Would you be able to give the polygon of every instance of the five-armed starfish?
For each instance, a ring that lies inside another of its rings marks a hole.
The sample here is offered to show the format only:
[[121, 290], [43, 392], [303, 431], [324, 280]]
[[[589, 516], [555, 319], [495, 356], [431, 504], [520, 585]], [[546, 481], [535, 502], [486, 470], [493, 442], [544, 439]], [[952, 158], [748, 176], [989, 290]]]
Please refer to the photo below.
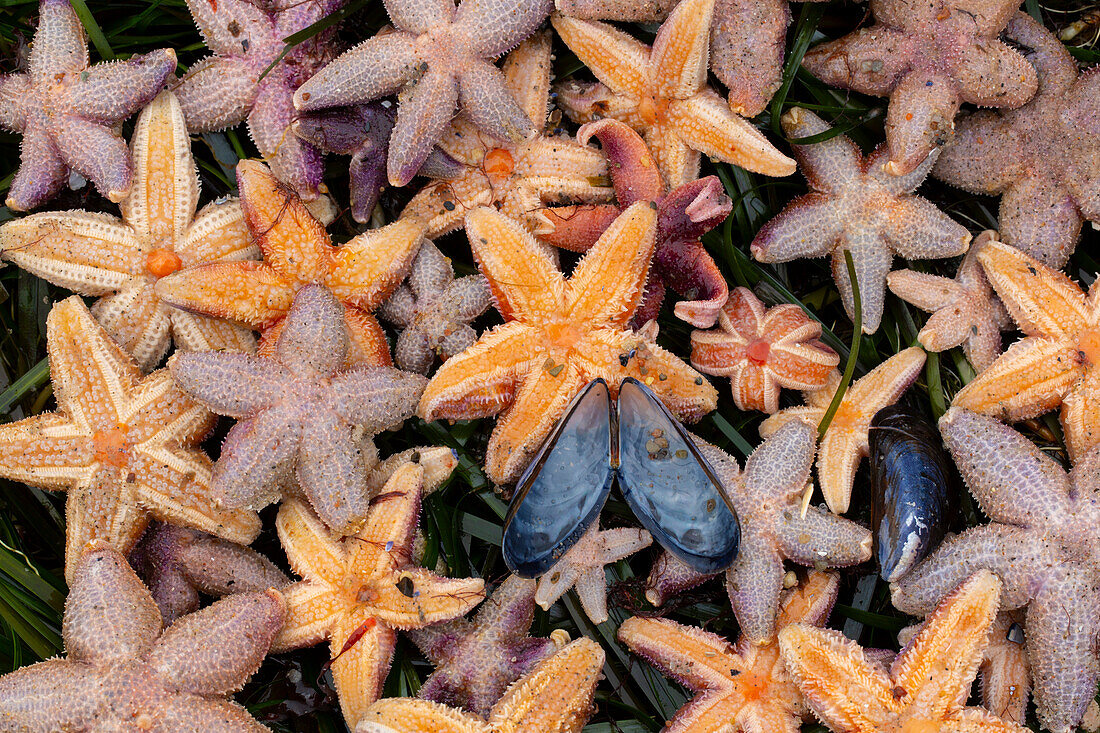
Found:
[[602, 377], [615, 393], [621, 380], [629, 375], [646, 383], [680, 420], [697, 420], [716, 407], [717, 393], [703, 377], [645, 335], [623, 329], [640, 303], [653, 251], [657, 215], [652, 204], [638, 202], [618, 217], [577, 265], [568, 281], [556, 267], [549, 253], [519, 223], [485, 206], [467, 214], [466, 229], [473, 253], [489, 283], [496, 306], [507, 322], [482, 335], [473, 346], [443, 364], [426, 388], [417, 411], [423, 419], [471, 419], [505, 413], [491, 435], [485, 460], [486, 475], [499, 484], [515, 480], [575, 394], [593, 378]]
[[871, 5], [877, 24], [811, 49], [803, 59], [803, 67], [829, 84], [873, 95], [890, 97], [885, 129], [888, 151], [887, 173], [897, 175], [908, 175], [938, 146], [951, 139], [955, 115], [963, 101], [981, 106], [1017, 108], [1033, 97], [1038, 85], [1036, 71], [1020, 52], [996, 38], [1019, 8], [1019, 0], [879, 0]]
[[[935, 259], [956, 256], [967, 251], [972, 235], [930, 202], [911, 193], [922, 183], [935, 160], [933, 155], [904, 176], [895, 176], [884, 168], [887, 152], [884, 144], [864, 159], [858, 147], [847, 137], [839, 135], [821, 143], [792, 146], [812, 192], [795, 199], [783, 211], [760, 229], [750, 246], [753, 256], [761, 262], [785, 262], [798, 258], [832, 256], [832, 272], [847, 314], [854, 319], [854, 298], [844, 253], [851, 252], [862, 300], [863, 332], [870, 334], [878, 329], [884, 309], [886, 280], [895, 253], [907, 259]], [[796, 107], [786, 111], [781, 120], [785, 132], [794, 139], [827, 132], [829, 125], [810, 111]]]

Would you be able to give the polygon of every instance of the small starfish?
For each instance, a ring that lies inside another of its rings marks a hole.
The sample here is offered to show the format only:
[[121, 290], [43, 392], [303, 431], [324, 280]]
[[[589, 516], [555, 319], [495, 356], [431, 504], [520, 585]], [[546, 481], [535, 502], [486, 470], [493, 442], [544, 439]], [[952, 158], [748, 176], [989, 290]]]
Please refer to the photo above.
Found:
[[615, 117], [643, 133], [667, 183], [672, 189], [698, 177], [700, 153], [769, 176], [787, 176], [796, 170], [795, 162], [778, 151], [752, 124], [733, 113], [719, 95], [706, 84], [710, 29], [715, 0], [683, 0], [662, 24], [652, 48], [608, 24], [554, 15], [551, 20], [562, 39], [599, 80], [597, 84], [566, 83], [559, 88], [559, 104], [577, 122], [587, 122], [602, 117]]
[[299, 289], [275, 347], [275, 358], [228, 352], [185, 352], [174, 355], [168, 365], [178, 387], [218, 413], [239, 419], [226, 438], [214, 474], [214, 490], [218, 501], [232, 507], [262, 505], [281, 494], [281, 486], [293, 473], [302, 492], [327, 525], [342, 536], [356, 532], [366, 516], [371, 498], [363, 488], [368, 469], [355, 433], [371, 436], [408, 418], [426, 382], [425, 378], [389, 367], [344, 368], [348, 346], [341, 305], [325, 287], [309, 285]]
[[598, 518], [571, 549], [544, 575], [539, 579], [535, 600], [542, 609], [547, 610], [569, 589], [575, 587], [585, 613], [594, 624], [600, 624], [608, 620], [607, 599], [607, 582], [604, 567], [627, 557], [651, 544], [653, 539], [646, 530], [635, 528], [619, 528], [599, 531]]
[[[801, 694], [784, 668], [774, 634], [761, 643], [743, 634], [735, 646], [718, 635], [666, 619], [633, 617], [623, 623], [616, 636], [632, 650], [694, 692], [696, 697], [676, 713], [663, 729], [665, 733], [798, 733], [802, 720], [810, 715]], [[779, 601], [777, 628], [781, 630], [793, 622], [822, 626], [827, 620], [837, 596], [839, 582], [835, 573], [811, 572], [802, 584], [786, 592]]]
[[248, 329], [188, 313], [162, 303], [153, 290], [157, 280], [182, 268], [210, 262], [251, 259], [259, 254], [245, 223], [243, 211], [237, 199], [217, 200], [195, 214], [200, 186], [179, 103], [170, 92], [163, 92], [139, 114], [131, 145], [134, 164], [133, 187], [121, 204], [122, 220], [103, 214], [80, 211], [39, 213], [0, 226], [0, 254], [7, 260], [48, 281], [86, 295], [101, 296], [91, 311], [112, 336], [146, 371], [154, 367], [165, 355], [173, 338], [181, 349], [253, 351], [255, 341]]
[[158, 280], [155, 293], [164, 301], [185, 310], [244, 323], [262, 331], [259, 354], [270, 356], [296, 292], [309, 283], [324, 285], [344, 304], [346, 325], [350, 338], [349, 364], [390, 365], [389, 347], [382, 329], [370, 312], [396, 288], [407, 272], [423, 238], [424, 222], [402, 218], [380, 229], [367, 231], [339, 247], [333, 247], [324, 226], [311, 215], [299, 197], [279, 183], [266, 165], [246, 160], [237, 165], [237, 178], [247, 222], [263, 254], [264, 262], [234, 262], [199, 265]]
[[956, 394], [953, 405], [1012, 421], [1028, 419], [1061, 406], [1061, 420], [1071, 460], [1080, 457], [1092, 446], [1100, 442], [1100, 287], [1094, 283], [1088, 294], [1069, 278], [1014, 248], [1000, 242], [989, 242], [977, 255], [988, 279], [1025, 337], [1014, 344], [988, 368]]
[[741, 411], [756, 410], [771, 414], [778, 410], [781, 389], [817, 390], [824, 387], [830, 374], [839, 365], [839, 356], [819, 340], [822, 334], [821, 324], [810, 318], [795, 304], [781, 304], [768, 309], [748, 288], [740, 287], [735, 290], [718, 316], [719, 328], [708, 331], [693, 331], [691, 335], [692, 350], [691, 364], [703, 373], [730, 378], [734, 403]]
[[[907, 259], [936, 259], [956, 256], [966, 252], [972, 237], [966, 229], [949, 218], [932, 203], [911, 193], [923, 182], [936, 158], [932, 155], [905, 176], [894, 176], [883, 167], [887, 152], [883, 144], [865, 158], [847, 136], [839, 136], [811, 145], [792, 146], [812, 191], [796, 199], [759, 230], [750, 247], [754, 258], [765, 263], [784, 262], [798, 258], [832, 256], [832, 272], [847, 314], [854, 320], [854, 297], [843, 252], [851, 252], [862, 300], [863, 332], [871, 335], [878, 329], [884, 308], [886, 280], [895, 253]], [[802, 138], [828, 131], [828, 124], [808, 110], [796, 107], [786, 111], [780, 121], [789, 137]]]
[[455, 279], [450, 262], [431, 242], [425, 241], [412, 265], [407, 285], [400, 285], [378, 311], [381, 317], [401, 329], [394, 348], [395, 364], [403, 369], [427, 375], [437, 355], [444, 361], [470, 347], [477, 339], [477, 333], [469, 323], [485, 312], [491, 304], [489, 288], [483, 276], [473, 275]]
[[[851, 385], [845, 393], [820, 443], [817, 465], [817, 479], [829, 509], [838, 514], [844, 514], [848, 508], [855, 474], [861, 460], [869, 455], [869, 428], [871, 420], [878, 411], [896, 402], [920, 374], [926, 359], [925, 352], [918, 347], [910, 347], [891, 357]], [[826, 413], [840, 383], [839, 373], [833, 371], [824, 389], [804, 393], [805, 406], [787, 408], [764, 420], [759, 427], [761, 436], [767, 438], [791, 420], [800, 420], [816, 428]]]
[[713, 176], [686, 183], [667, 193], [650, 150], [640, 136], [624, 123], [612, 118], [584, 124], [578, 132], [578, 140], [585, 145], [593, 135], [599, 137], [609, 161], [617, 199], [616, 204], [559, 207], [543, 209], [539, 216], [543, 225], [534, 232], [543, 242], [574, 251], [587, 251], [622, 210], [637, 201], [654, 201], [658, 206], [657, 245], [644, 299], [631, 323], [636, 328], [657, 317], [668, 285], [689, 299], [676, 304], [674, 312], [677, 317], [698, 327], [708, 327], [714, 324], [720, 309], [728, 297], [728, 286], [719, 268], [699, 239], [725, 219], [733, 208], [718, 177]]
[[1053, 267], [1061, 269], [1076, 248], [1084, 218], [1100, 225], [1100, 182], [1095, 161], [1100, 154], [1100, 127], [1096, 122], [1100, 92], [1100, 72], [1094, 68], [1078, 75], [1077, 64], [1061, 41], [1028, 15], [1019, 12], [1008, 24], [1004, 35], [1022, 49], [1039, 74], [1039, 91], [1030, 102], [1016, 110], [980, 111], [961, 119], [955, 140], [945, 147], [932, 173], [936, 178], [976, 193], [1002, 195], [999, 214], [1000, 234], [1005, 241]]
[[493, 707], [487, 719], [424, 700], [405, 698], [389, 698], [378, 701], [367, 711], [354, 733], [437, 733], [441, 731], [454, 733], [580, 733], [594, 711], [593, 701], [595, 688], [601, 676], [605, 655], [601, 646], [589, 638], [580, 638], [570, 643], [545, 660], [511, 686]]
[[716, 406], [717, 392], [696, 372], [644, 334], [623, 330], [640, 302], [654, 244], [656, 213], [651, 204], [638, 202], [617, 218], [578, 264], [567, 281], [548, 253], [520, 224], [485, 206], [467, 214], [466, 229], [473, 251], [506, 323], [486, 332], [471, 348], [445, 361], [427, 386], [417, 411], [424, 420], [486, 417], [505, 412], [491, 435], [485, 460], [486, 474], [498, 484], [515, 480], [574, 395], [593, 378], [603, 377], [614, 393], [622, 379], [630, 375], [648, 384], [680, 420], [697, 420]]
[[1036, 71], [1022, 54], [997, 38], [1019, 7], [1019, 0], [934, 0], [919, 2], [912, 0], [882, 0], [871, 7], [877, 24], [809, 50], [803, 60], [803, 67], [828, 84], [872, 95], [890, 97], [885, 128], [888, 151], [887, 174], [907, 175], [919, 166], [933, 149], [951, 139], [955, 115], [963, 101], [980, 106], [1018, 108], [1032, 98], [1038, 86]]
[[376, 35], [336, 59], [301, 86], [294, 96], [294, 105], [301, 112], [368, 101], [399, 91], [399, 105], [388, 153], [388, 175], [391, 185], [402, 186], [410, 181], [440, 139], [456, 108], [461, 108], [480, 130], [498, 139], [519, 142], [535, 133], [529, 118], [510, 95], [501, 72], [491, 62], [534, 32], [552, 10], [552, 0], [464, 0], [457, 10], [451, 0], [389, 0], [384, 4], [395, 29]]
[[979, 234], [960, 264], [955, 278], [951, 279], [906, 269], [888, 273], [887, 285], [894, 294], [921, 309], [933, 314], [918, 334], [918, 340], [927, 351], [940, 352], [961, 345], [967, 358], [979, 374], [992, 364], [1001, 353], [1001, 331], [1006, 330], [1012, 323], [1007, 311], [993, 292], [976, 255], [988, 241], [999, 241], [996, 231], [989, 230]]
[[473, 621], [459, 619], [405, 632], [436, 668], [421, 687], [418, 698], [461, 708], [484, 717], [490, 716], [492, 707], [510, 685], [568, 642], [568, 632], [556, 631], [548, 638], [532, 638], [528, 633], [534, 617], [535, 581], [511, 574], [480, 607]]
[[868, 657], [859, 645], [838, 632], [795, 623], [779, 632], [779, 647], [789, 672], [810, 708], [831, 730], [840, 733], [955, 731], [995, 733], [1026, 733], [1027, 729], [998, 717], [983, 708], [964, 707], [983, 654], [1001, 596], [1001, 581], [989, 571], [979, 571], [947, 595], [887, 670]]
[[84, 29], [68, 0], [41, 0], [39, 21], [29, 55], [26, 72], [0, 75], [0, 127], [22, 134], [21, 162], [8, 191], [6, 206], [18, 212], [37, 207], [60, 192], [74, 170], [94, 183], [99, 192], [113, 202], [121, 201], [130, 191], [133, 173], [129, 153], [118, 131], [119, 124], [154, 98], [176, 66], [175, 52], [167, 48], [134, 57], [127, 61], [89, 65]]
[[130, 552], [152, 518], [198, 529], [238, 543], [249, 544], [260, 530], [260, 521], [253, 511], [220, 509], [211, 501], [211, 461], [197, 446], [214, 425], [215, 416], [174, 386], [171, 375], [163, 369], [146, 376], [98, 324], [78, 296], [72, 296], [52, 307], [47, 320], [47, 349], [57, 410], [0, 426], [0, 476], [45, 489], [66, 491], [66, 577], [71, 581], [82, 550], [91, 542], [101, 539], [121, 552]]
[[225, 697], [240, 689], [261, 664], [286, 615], [286, 602], [277, 591], [237, 594], [180, 619], [165, 630], [155, 600], [119, 553], [109, 548], [95, 548], [84, 553], [71, 579], [71, 590], [66, 601], [62, 630], [68, 657], [46, 660], [0, 677], [0, 717], [6, 730], [31, 731], [214, 731], [229, 733], [260, 733], [269, 730], [255, 720], [246, 709]]
[[412, 564], [412, 544], [421, 504], [424, 468], [409, 461], [396, 470], [371, 508], [365, 527], [352, 537], [339, 538], [331, 534], [306, 505], [297, 501], [283, 502], [275, 525], [291, 566], [303, 579], [285, 590], [290, 616], [272, 647], [279, 651], [300, 648], [330, 640], [331, 668], [345, 721], [353, 728], [370, 705], [378, 698], [392, 659], [397, 629], [417, 628], [462, 616], [484, 598], [484, 583], [478, 579], [446, 579]]
[[1004, 610], [1027, 607], [1025, 630], [1039, 721], [1046, 730], [1067, 733], [1077, 725], [1095, 694], [1100, 667], [1095, 641], [1100, 631], [1100, 510], [1100, 446], [1082, 455], [1068, 476], [1061, 466], [1023, 436], [992, 418], [954, 407], [940, 419], [941, 432], [971, 492], [992, 523], [971, 528], [949, 540], [891, 588], [893, 605], [908, 613], [926, 614], [957, 581], [983, 567], [998, 574], [1005, 582]]

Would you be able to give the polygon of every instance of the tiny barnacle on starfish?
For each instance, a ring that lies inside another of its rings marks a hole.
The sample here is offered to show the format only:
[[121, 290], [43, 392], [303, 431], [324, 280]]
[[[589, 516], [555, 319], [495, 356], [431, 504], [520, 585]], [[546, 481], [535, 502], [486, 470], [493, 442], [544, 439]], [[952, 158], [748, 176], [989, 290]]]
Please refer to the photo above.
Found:
[[58, 193], [68, 180], [73, 170], [94, 183], [99, 192], [116, 203], [130, 192], [133, 174], [129, 153], [116, 127], [157, 95], [176, 66], [175, 52], [167, 48], [122, 61], [90, 65], [83, 27], [69, 0], [41, 0], [38, 26], [31, 47], [25, 72], [0, 75], [0, 127], [22, 134], [21, 161], [9, 188], [6, 205], [13, 210], [24, 211], [38, 206]]
[[47, 660], [0, 677], [0, 718], [6, 731], [214, 731], [221, 733], [262, 733], [268, 729], [226, 696], [240, 689], [261, 664], [287, 613], [286, 602], [277, 591], [237, 594], [175, 621], [166, 629], [153, 598], [119, 553], [109, 548], [92, 547], [82, 555], [73, 575], [61, 625], [67, 657]]
[[1019, 0], [877, 0], [870, 6], [877, 24], [808, 50], [802, 64], [813, 75], [832, 85], [890, 99], [885, 123], [886, 141], [886, 173], [905, 176], [917, 168], [932, 150], [948, 141], [954, 132], [954, 118], [963, 101], [980, 106], [1018, 108], [1033, 97], [1038, 86], [1036, 70], [1016, 48], [997, 39], [1020, 5]]
[[[819, 143], [793, 146], [811, 191], [790, 203], [781, 213], [763, 226], [750, 245], [753, 256], [761, 262], [785, 262], [799, 258], [832, 256], [832, 272], [847, 314], [854, 319], [854, 296], [846, 264], [845, 251], [851, 252], [862, 302], [863, 331], [869, 335], [878, 329], [884, 309], [886, 280], [895, 253], [907, 259], [939, 259], [966, 253], [971, 239], [970, 233], [930, 202], [911, 193], [923, 181], [935, 160], [934, 154], [905, 176], [895, 176], [883, 168], [887, 152], [884, 144], [864, 159], [858, 147], [846, 136], [839, 135]], [[795, 106], [784, 113], [781, 122], [787, 134], [795, 138], [807, 137], [828, 131], [827, 123], [809, 111]]]
[[253, 334], [239, 326], [188, 313], [162, 303], [153, 290], [156, 281], [182, 268], [210, 262], [253, 259], [259, 252], [246, 225], [243, 211], [237, 199], [218, 200], [195, 213], [200, 186], [180, 106], [171, 92], [163, 92], [139, 114], [131, 144], [134, 168], [133, 185], [128, 196], [121, 201], [122, 219], [85, 211], [47, 212], [32, 215], [0, 225], [0, 256], [51, 282], [86, 295], [101, 296], [91, 311], [113, 337], [146, 371], [159, 363], [173, 339], [180, 348], [191, 350], [253, 350]]

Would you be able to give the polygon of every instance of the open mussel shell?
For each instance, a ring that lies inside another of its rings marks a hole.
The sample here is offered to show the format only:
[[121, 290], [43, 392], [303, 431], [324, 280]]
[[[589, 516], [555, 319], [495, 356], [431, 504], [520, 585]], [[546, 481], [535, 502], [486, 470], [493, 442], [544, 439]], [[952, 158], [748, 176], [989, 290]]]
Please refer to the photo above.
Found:
[[660, 544], [700, 573], [716, 573], [728, 567], [736, 557], [740, 536], [738, 519], [713, 470], [699, 452], [688, 434], [652, 391], [636, 380], [628, 378], [620, 385], [618, 403], [618, 477], [623, 495], [639, 520]]
[[575, 544], [598, 516], [608, 497], [614, 476], [610, 463], [613, 407], [607, 385], [601, 378], [589, 383], [573, 400], [519, 480], [506, 520], [503, 538], [503, 555], [510, 570], [523, 577], [534, 577], [544, 574]]

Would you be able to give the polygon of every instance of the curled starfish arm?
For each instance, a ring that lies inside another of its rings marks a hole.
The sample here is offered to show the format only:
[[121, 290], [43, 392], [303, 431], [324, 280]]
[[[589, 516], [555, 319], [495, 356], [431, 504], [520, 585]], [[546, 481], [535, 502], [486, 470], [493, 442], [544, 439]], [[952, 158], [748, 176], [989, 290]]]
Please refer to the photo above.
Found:
[[824, 560], [831, 567], [846, 567], [859, 564], [870, 559], [872, 551], [872, 536], [868, 530], [855, 523], [815, 507], [808, 507], [804, 517], [794, 513], [777, 528], [776, 543], [784, 557], [803, 565], [811, 567]]
[[779, 151], [751, 123], [732, 113], [726, 103], [712, 90], [707, 89], [687, 99], [679, 99], [671, 102], [668, 111], [671, 124], [681, 139], [689, 146], [707, 156], [740, 166], [750, 171], [770, 176], [786, 176], [795, 173], [796, 162]]
[[342, 246], [337, 250], [326, 282], [336, 297], [345, 302], [363, 309], [370, 309], [382, 302], [397, 286], [409, 271], [423, 241], [425, 225], [411, 218], [401, 218], [387, 226], [361, 234]]
[[654, 562], [646, 582], [646, 598], [653, 606], [661, 606], [668, 599], [676, 597], [685, 591], [697, 586], [716, 575], [699, 573], [667, 551], [663, 551]]
[[220, 130], [244, 122], [257, 96], [258, 88], [251, 66], [245, 58], [212, 56], [192, 66], [173, 91], [177, 96], [186, 119], [189, 132], [198, 133]]
[[606, 118], [583, 124], [577, 133], [577, 141], [586, 146], [593, 136], [599, 139], [604, 155], [613, 163], [608, 169], [614, 185], [616, 198], [620, 206], [625, 207], [637, 201], [657, 201], [664, 192], [664, 184], [660, 172], [654, 165], [651, 154], [643, 140], [624, 123], [613, 118]]
[[418, 401], [428, 381], [424, 376], [386, 367], [378, 367], [369, 369], [349, 370], [334, 378], [332, 382], [332, 399], [333, 409], [348, 422], [365, 427], [369, 433], [392, 428], [394, 420], [398, 424], [414, 413]]
[[332, 411], [321, 409], [311, 413], [309, 421], [303, 423], [296, 468], [296, 478], [299, 486], [324, 522], [340, 535], [349, 534], [358, 528], [367, 512], [369, 501], [363, 486], [366, 471], [360, 447], [349, 425]]
[[964, 101], [981, 106], [1016, 108], [1029, 101], [1035, 94], [1038, 88], [1038, 80], [1036, 70], [1031, 61], [1005, 43], [995, 40], [977, 42], [960, 61], [956, 73], [959, 93]]
[[372, 37], [337, 58], [299, 87], [294, 96], [294, 105], [300, 112], [367, 101], [393, 92], [416, 77], [418, 67], [414, 35], [399, 31]]
[[198, 314], [229, 319], [260, 328], [268, 326], [282, 319], [289, 310], [294, 296], [294, 291], [279, 273], [266, 264], [252, 261], [212, 263], [186, 269], [158, 280], [155, 290], [157, 296], [170, 305]]
[[908, 174], [918, 167], [954, 127], [953, 121], [961, 103], [957, 88], [952, 80], [940, 74], [913, 71], [904, 76], [891, 95], [886, 120], [886, 131], [891, 160], [886, 165], [886, 172], [897, 175]]
[[608, 24], [582, 20], [556, 14], [550, 20], [562, 40], [592, 72], [598, 80], [619, 95], [629, 95], [636, 101], [647, 95], [650, 48], [628, 34]]
[[785, 572], [782, 558], [776, 551], [774, 540], [759, 533], [743, 530], [737, 558], [726, 573], [726, 586], [733, 610], [745, 638], [756, 644], [765, 643], [775, 632], [776, 604], [782, 589]]
[[26, 211], [44, 202], [59, 192], [68, 180], [69, 170], [53, 142], [45, 125], [36, 121], [36, 124], [27, 124], [20, 147], [20, 164], [10, 185], [5, 203], [15, 211]]
[[277, 653], [315, 645], [328, 638], [340, 619], [347, 612], [347, 603], [327, 584], [304, 581], [290, 585], [282, 590], [288, 606], [287, 617], [282, 629], [273, 641], [270, 651]]
[[102, 683], [81, 666], [64, 659], [52, 659], [20, 668], [0, 678], [0, 716], [17, 730], [40, 731], [78, 729], [96, 718], [100, 700], [97, 694]]
[[622, 623], [617, 634], [618, 639], [635, 653], [694, 691], [701, 691], [720, 686], [730, 678], [730, 658], [737, 659], [729, 642], [717, 635], [698, 628], [682, 625], [668, 619], [633, 617]]
[[471, 714], [429, 700], [406, 698], [386, 698], [375, 703], [365, 712], [355, 733], [392, 733], [397, 730], [406, 733], [491, 733], [492, 729], [481, 719]]
[[254, 418], [239, 421], [228, 433], [222, 446], [222, 453], [214, 468], [214, 497], [231, 507], [249, 506], [253, 504], [266, 505], [280, 495], [280, 483], [291, 476], [302, 434], [301, 419], [293, 405], [280, 405], [262, 412]]
[[285, 397], [286, 386], [291, 378], [290, 371], [278, 364], [244, 353], [191, 352], [175, 354], [170, 361], [168, 367], [179, 389], [199, 400], [217, 414], [239, 419], [250, 417], [269, 408]]
[[364, 607], [347, 612], [337, 620], [330, 636], [331, 670], [345, 721], [353, 728], [371, 704], [378, 700], [393, 657], [397, 636], [396, 631], [385, 623], [379, 623]]
[[[515, 142], [520, 142], [535, 132], [536, 125], [515, 100], [500, 69], [485, 61], [475, 63], [458, 77], [459, 102], [465, 112], [478, 128], [497, 139]], [[542, 127], [541, 121], [537, 126]]]
[[69, 115], [59, 115], [60, 119], [54, 121], [53, 137], [56, 150], [65, 164], [83, 175], [95, 185], [98, 191], [111, 201], [117, 203], [127, 196], [132, 184], [133, 172], [125, 143], [108, 127], [81, 117]]
[[886, 224], [883, 231], [885, 238], [896, 253], [907, 259], [940, 259], [960, 255], [967, 251], [972, 238], [967, 228], [957, 223], [941, 211], [930, 201], [917, 197], [910, 197], [899, 201], [886, 212]]
[[827, 194], [813, 192], [796, 198], [778, 215], [763, 225], [751, 244], [751, 254], [760, 262], [784, 262], [803, 257], [822, 257], [833, 251], [844, 232], [844, 220], [837, 214], [835, 204]]
[[460, 98], [459, 84], [450, 71], [430, 69], [402, 99], [394, 129], [390, 139], [387, 164], [387, 175], [391, 185], [400, 186], [408, 184], [430, 154], [453, 115]]

